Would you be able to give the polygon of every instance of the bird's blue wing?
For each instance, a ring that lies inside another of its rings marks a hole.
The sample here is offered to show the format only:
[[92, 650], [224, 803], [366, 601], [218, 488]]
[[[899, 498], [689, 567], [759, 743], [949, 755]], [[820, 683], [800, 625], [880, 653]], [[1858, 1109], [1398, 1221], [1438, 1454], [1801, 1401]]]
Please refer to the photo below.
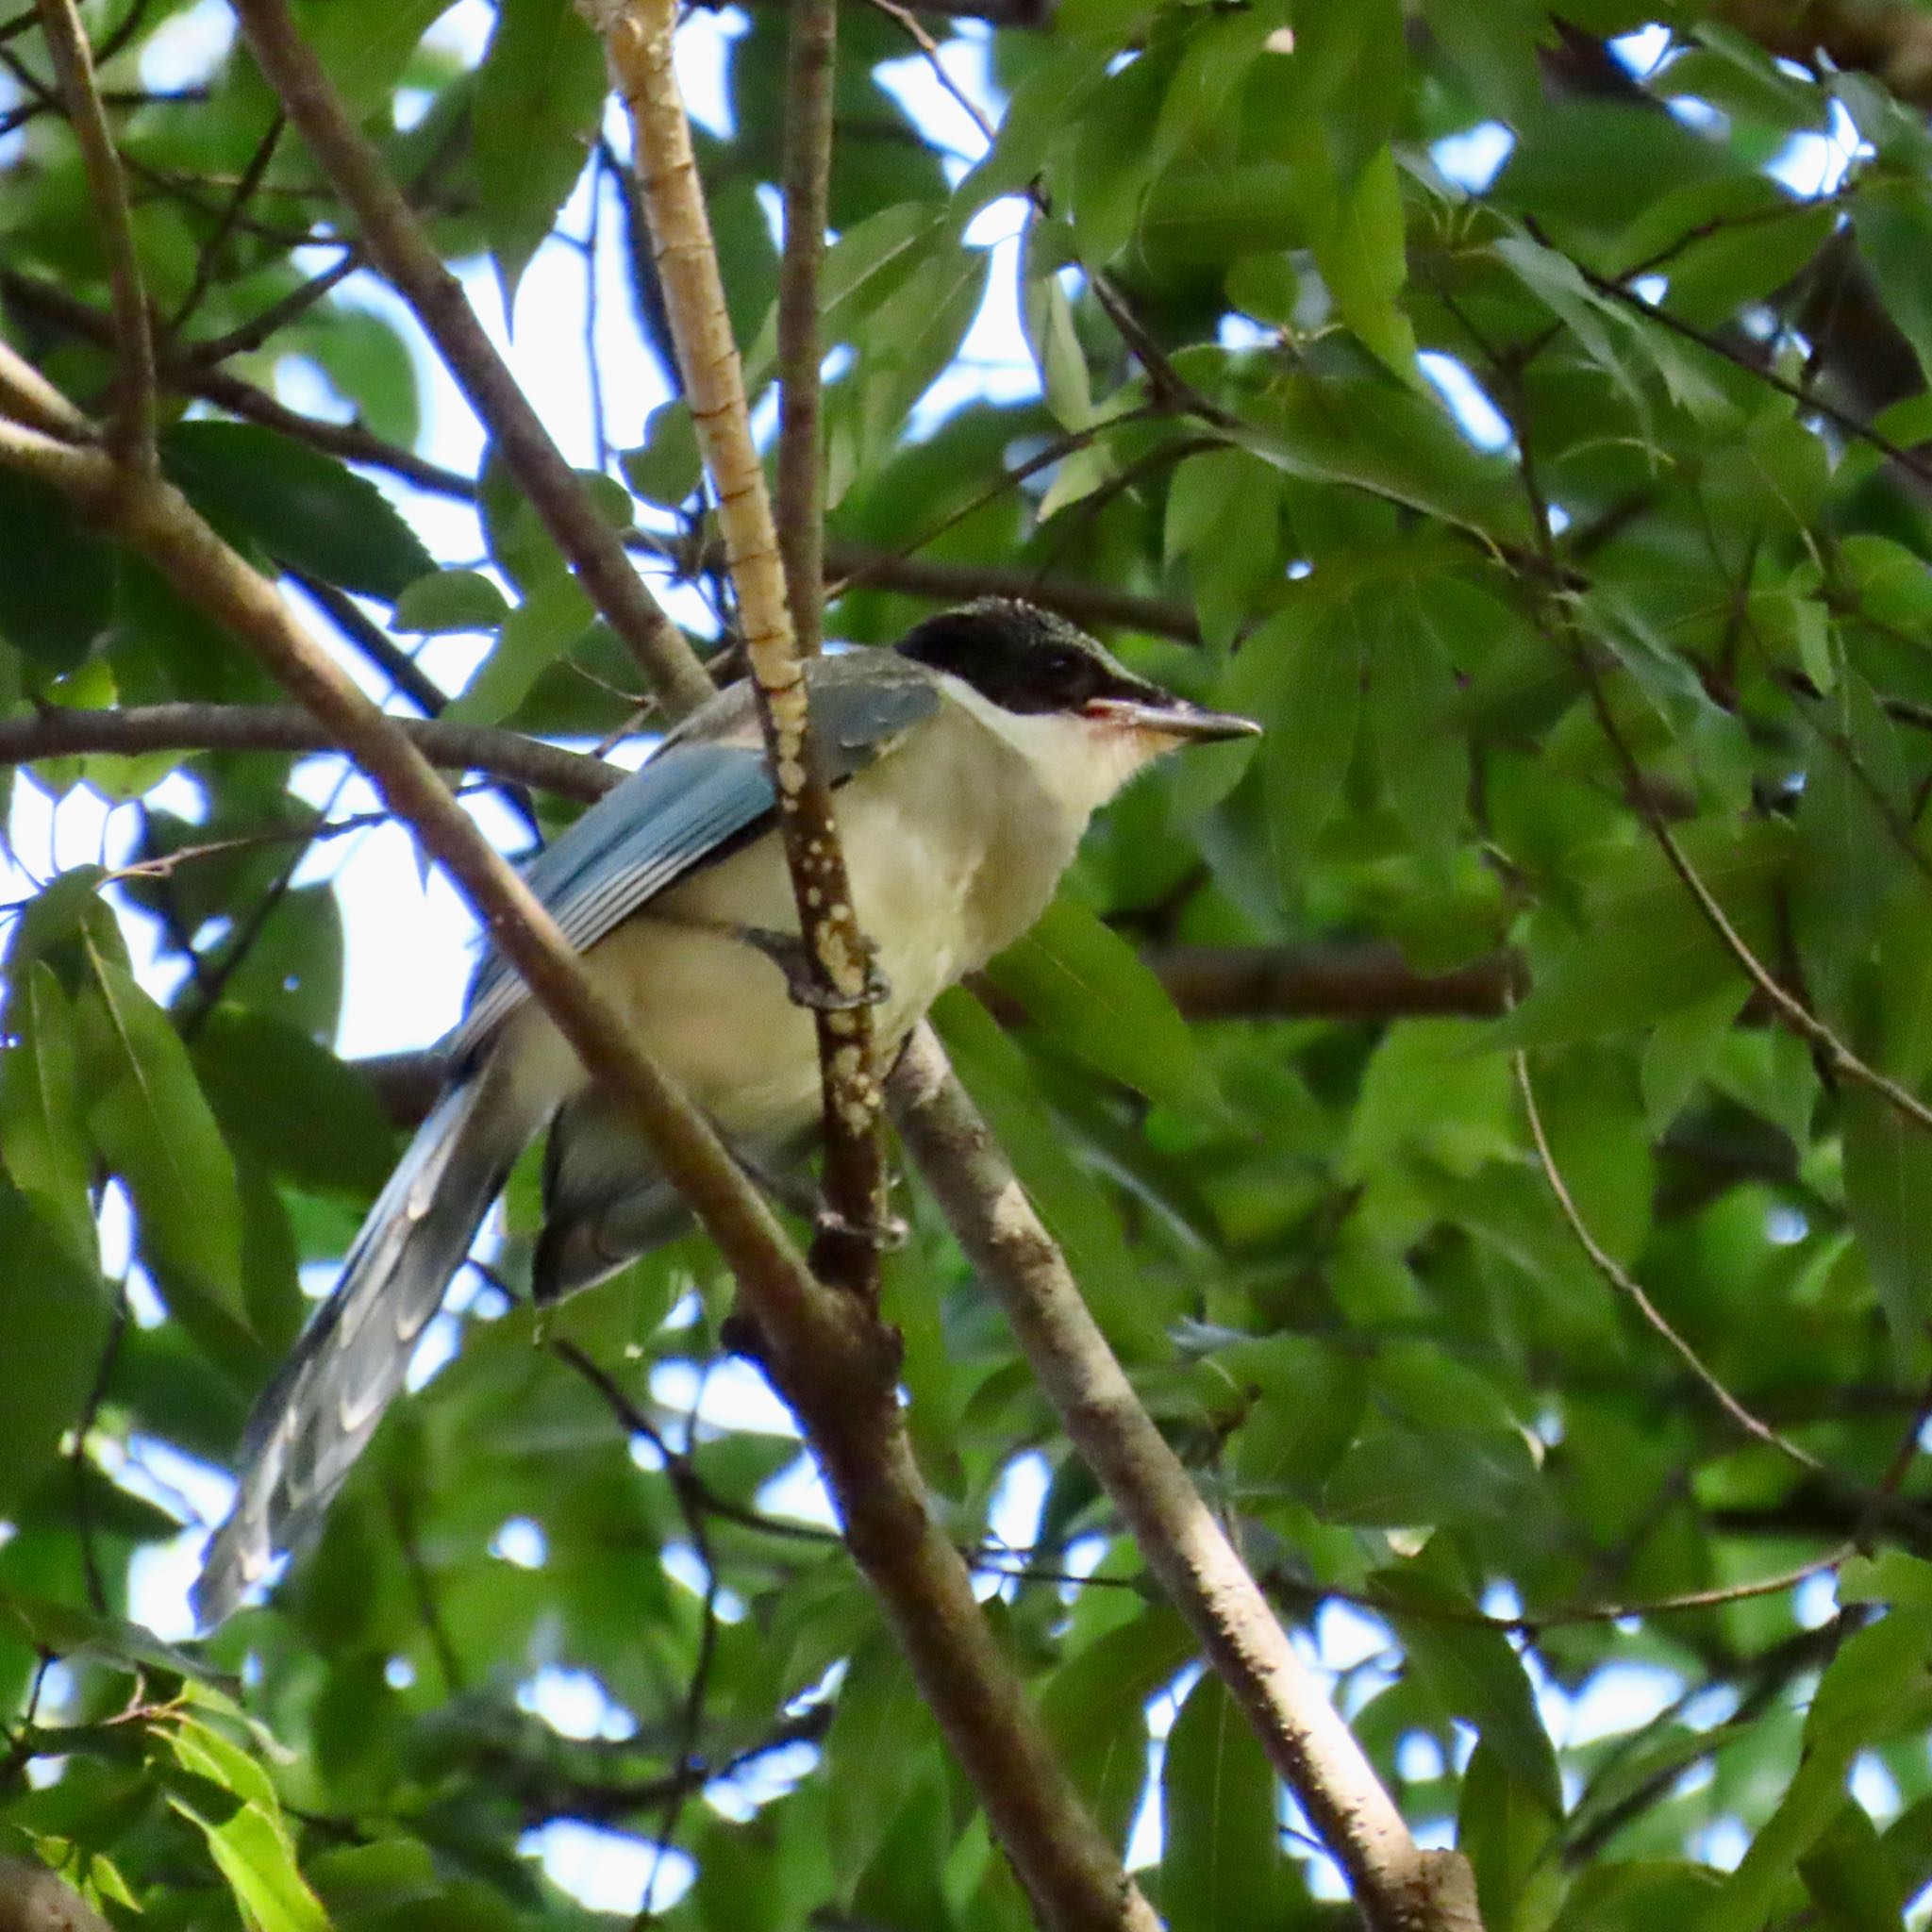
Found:
[[[588, 810], [529, 865], [525, 878], [575, 948], [584, 951], [673, 884], [724, 855], [774, 815], [774, 797], [746, 691], [736, 687], [689, 719], [640, 769]], [[938, 708], [939, 689], [923, 668], [892, 658], [888, 666], [867, 653], [871, 664], [861, 674], [860, 659], [823, 659], [811, 681], [812, 710], [835, 784], [863, 768], [898, 736]], [[458, 1061], [469, 1057], [525, 995], [524, 982], [493, 949], [481, 960], [451, 1050]]]

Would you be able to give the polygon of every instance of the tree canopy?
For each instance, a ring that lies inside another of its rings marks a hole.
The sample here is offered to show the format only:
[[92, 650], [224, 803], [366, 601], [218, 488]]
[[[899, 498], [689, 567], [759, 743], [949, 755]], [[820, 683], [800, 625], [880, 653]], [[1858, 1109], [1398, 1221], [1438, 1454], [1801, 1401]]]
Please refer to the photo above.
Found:
[[[1488, 1932], [1903, 1928], [1932, 1889], [1932, 14], [1895, 0], [1644, 8], [1453, 0], [993, 0], [968, 18], [852, 0], [839, 9], [822, 325], [826, 636], [881, 645], [941, 604], [1019, 594], [1063, 611], [1173, 689], [1264, 721], [1266, 736], [1163, 763], [1107, 810], [1041, 926], [935, 1011], [940, 1035], [1133, 1386], [1421, 1842], [1463, 1853]], [[305, 1559], [212, 1638], [152, 1629], [236, 1458], [242, 1425], [420, 1116], [430, 1058], [342, 1058], [346, 879], [375, 813], [342, 813], [331, 736], [251, 653], [226, 566], [171, 567], [91, 462], [159, 477], [412, 732], [513, 851], [555, 831], [611, 779], [589, 754], [663, 726], [684, 646], [612, 571], [619, 546], [718, 677], [742, 670], [724, 548], [598, 30], [563, 0], [237, 0], [256, 44], [279, 17], [397, 194], [380, 231], [302, 98], [211, 0], [44, 0], [0, 21], [0, 774], [12, 808], [0, 1080], [0, 1850], [58, 1868], [119, 1928], [570, 1928], [617, 1910], [684, 1932], [1007, 1932], [1042, 1922], [815, 1484], [795, 1425], [730, 1348], [731, 1272], [695, 1234], [540, 1318], [525, 1301], [541, 1154], [529, 1156], [438, 1341], [445, 1364], [391, 1417]], [[933, 1196], [893, 1148], [907, 1240], [882, 1264], [916, 1474], [1072, 1790], [1173, 1932], [1388, 1923], [1180, 1611]], [[697, 156], [758, 434], [798, 356], [777, 324], [794, 1], [686, 23], [719, 66]], [[462, 341], [471, 310], [589, 404], [549, 481]], [[48, 824], [104, 826], [88, 863]]]

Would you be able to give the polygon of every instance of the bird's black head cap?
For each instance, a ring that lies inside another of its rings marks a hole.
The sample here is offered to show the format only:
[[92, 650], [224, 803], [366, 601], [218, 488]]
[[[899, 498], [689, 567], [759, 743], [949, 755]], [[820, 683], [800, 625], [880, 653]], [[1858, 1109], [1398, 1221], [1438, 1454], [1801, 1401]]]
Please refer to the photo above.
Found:
[[989, 597], [924, 621], [898, 642], [900, 654], [963, 679], [991, 702], [1018, 714], [1077, 711], [1097, 698], [1145, 694], [1149, 687], [1127, 672], [1099, 643], [1064, 618], [1019, 600]]

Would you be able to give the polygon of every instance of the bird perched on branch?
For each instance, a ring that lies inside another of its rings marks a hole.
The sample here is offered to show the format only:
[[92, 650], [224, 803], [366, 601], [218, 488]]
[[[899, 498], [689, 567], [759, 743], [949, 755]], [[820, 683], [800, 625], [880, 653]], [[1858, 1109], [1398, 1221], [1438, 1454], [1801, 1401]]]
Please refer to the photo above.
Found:
[[[874, 951], [877, 1051], [891, 1057], [941, 991], [1020, 937], [1044, 910], [1095, 809], [1149, 760], [1177, 744], [1252, 733], [1251, 721], [1197, 707], [1130, 673], [1072, 624], [1018, 601], [986, 600], [921, 623], [892, 649], [821, 658], [808, 668], [811, 714], [832, 784], [854, 908]], [[603, 1094], [507, 961], [493, 955], [481, 963], [448, 1056], [449, 1081], [350, 1248], [340, 1281], [257, 1405], [244, 1438], [240, 1494], [209, 1550], [195, 1599], [204, 1623], [219, 1623], [281, 1554], [307, 1541], [404, 1381], [410, 1357], [515, 1161], [539, 1132], [549, 1130], [534, 1293], [545, 1302], [594, 1282], [679, 1230], [683, 1210], [639, 1133]], [[814, 1025], [802, 1002], [802, 945], [751, 687], [738, 684], [690, 715], [637, 773], [585, 813], [529, 867], [528, 881], [645, 1045], [755, 1175], [783, 1170], [809, 1146], [820, 1114], [820, 1073]]]

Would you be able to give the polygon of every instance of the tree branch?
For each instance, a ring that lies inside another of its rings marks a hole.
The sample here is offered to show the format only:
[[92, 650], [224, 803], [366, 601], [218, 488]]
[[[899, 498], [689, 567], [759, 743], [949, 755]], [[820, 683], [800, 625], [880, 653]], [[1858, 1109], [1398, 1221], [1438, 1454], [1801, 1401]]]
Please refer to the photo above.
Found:
[[1520, 1050], [1510, 1055], [1514, 1076], [1540, 1166], [1562, 1217], [1599, 1276], [1636, 1307], [1647, 1324], [1674, 1351], [1697, 1382], [1745, 1434], [1807, 1472], [1835, 1475], [1824, 1462], [1757, 1416], [1719, 1377], [1657, 1306], [1642, 1286], [1601, 1245], [1579, 1209], [1557, 1160], [1538, 1106], [1526, 1054]]
[[[0, 765], [28, 764], [43, 759], [96, 754], [138, 755], [155, 752], [270, 751], [298, 753], [339, 750], [341, 741], [308, 711], [295, 708], [181, 702], [108, 711], [48, 707], [31, 715], [0, 719]], [[506, 730], [425, 720], [392, 718], [389, 721], [432, 762], [452, 771], [473, 771], [591, 803], [621, 782], [625, 773], [603, 760]]]
[[448, 871], [498, 945], [591, 1074], [632, 1120], [733, 1270], [758, 1325], [772, 1374], [796, 1411], [842, 1515], [849, 1545], [890, 1612], [917, 1676], [974, 1781], [993, 1824], [1055, 1932], [1153, 1932], [1157, 1924], [1086, 1810], [1026, 1704], [1022, 1687], [978, 1608], [965, 1566], [931, 1517], [898, 1407], [896, 1348], [862, 1301], [817, 1283], [706, 1120], [661, 1074], [613, 1005], [595, 988], [547, 911], [476, 828], [395, 721], [377, 710], [300, 624], [275, 587], [227, 547], [165, 479], [124, 472], [104, 454], [0, 421], [0, 460], [53, 486], [146, 557], [182, 592], [242, 641], [373, 778], [387, 803]]
[[1128, 1524], [1148, 1566], [1187, 1622], [1263, 1746], [1343, 1870], [1369, 1924], [1379, 1932], [1475, 1932], [1480, 1924], [1470, 1867], [1457, 1854], [1422, 1852], [1352, 1736], [1294, 1653], [1265, 1598], [1145, 1410], [1084, 1304], [1064, 1259], [954, 1074], [929, 1027], [917, 1030], [891, 1078], [894, 1116], [907, 1145], [979, 1276], [995, 1294], [1074, 1445]]
[[802, 658], [817, 655], [822, 644], [824, 522], [819, 300], [827, 211], [837, 43], [836, 0], [794, 0], [788, 21], [787, 105], [783, 158], [784, 236], [777, 309], [777, 363], [780, 387], [780, 428], [776, 460], [777, 523], [797, 650]]
[[[1116, 626], [1198, 644], [1199, 625], [1191, 606], [1183, 601], [1045, 576], [1028, 568], [899, 555], [875, 545], [831, 538], [825, 541], [824, 566], [828, 591], [835, 595], [860, 585], [954, 604], [988, 595], [1025, 598], [1090, 628]], [[383, 471], [434, 494], [474, 504], [478, 491], [475, 479], [376, 436], [359, 425], [328, 423], [295, 411], [256, 385], [225, 371], [199, 366], [188, 356], [163, 354], [158, 373], [165, 387], [211, 402], [237, 417], [271, 427], [349, 462]], [[112, 343], [112, 325], [101, 312], [55, 287], [0, 265], [0, 293], [24, 311], [106, 346]], [[676, 561], [675, 546], [652, 532], [632, 529], [620, 539], [630, 551]]]
[[1377, 941], [1341, 942], [1299, 946], [1167, 946], [1146, 955], [1176, 1007], [1191, 1020], [1318, 1018], [1368, 1021], [1416, 1016], [1497, 1017], [1527, 982], [1518, 956], [1502, 951], [1440, 974], [1419, 974], [1394, 946]]
[[[589, 0], [587, 10], [605, 42], [612, 73], [632, 119], [635, 168], [649, 223], [655, 261], [686, 393], [712, 484], [739, 609], [801, 934], [816, 972], [815, 1026], [822, 1073], [826, 1212], [813, 1257], [822, 1274], [875, 1297], [879, 1231], [886, 1222], [886, 1175], [881, 1127], [883, 1094], [872, 1040], [872, 947], [860, 928], [834, 813], [829, 774], [808, 716], [807, 688], [761, 459], [752, 440], [747, 401], [690, 131], [673, 64], [675, 0]], [[816, 284], [815, 256], [823, 247], [823, 212], [817, 233], [788, 225], [785, 276], [793, 302], [810, 302]], [[822, 104], [788, 131], [788, 175], [825, 171], [827, 156], [797, 152], [830, 141], [829, 105]], [[796, 359], [816, 333], [815, 318], [792, 316], [790, 352]], [[791, 457], [794, 485], [801, 461], [816, 472], [815, 436]], [[788, 368], [789, 382], [817, 383], [815, 354], [808, 369]], [[816, 474], [808, 492], [816, 513]]]
[[627, 560], [618, 536], [605, 522], [483, 329], [455, 276], [444, 266], [370, 142], [349, 115], [313, 51], [298, 34], [284, 0], [236, 0], [236, 10], [252, 51], [322, 168], [357, 218], [368, 254], [423, 325], [550, 534], [576, 572], [596, 607], [631, 651], [674, 716], [694, 708], [711, 694], [711, 684], [682, 637]]
[[97, 85], [91, 49], [74, 0], [39, 0], [42, 22], [87, 175], [91, 200], [107, 246], [120, 370], [110, 443], [131, 465], [147, 472], [156, 467], [155, 425], [156, 378], [154, 350], [125, 178]]

